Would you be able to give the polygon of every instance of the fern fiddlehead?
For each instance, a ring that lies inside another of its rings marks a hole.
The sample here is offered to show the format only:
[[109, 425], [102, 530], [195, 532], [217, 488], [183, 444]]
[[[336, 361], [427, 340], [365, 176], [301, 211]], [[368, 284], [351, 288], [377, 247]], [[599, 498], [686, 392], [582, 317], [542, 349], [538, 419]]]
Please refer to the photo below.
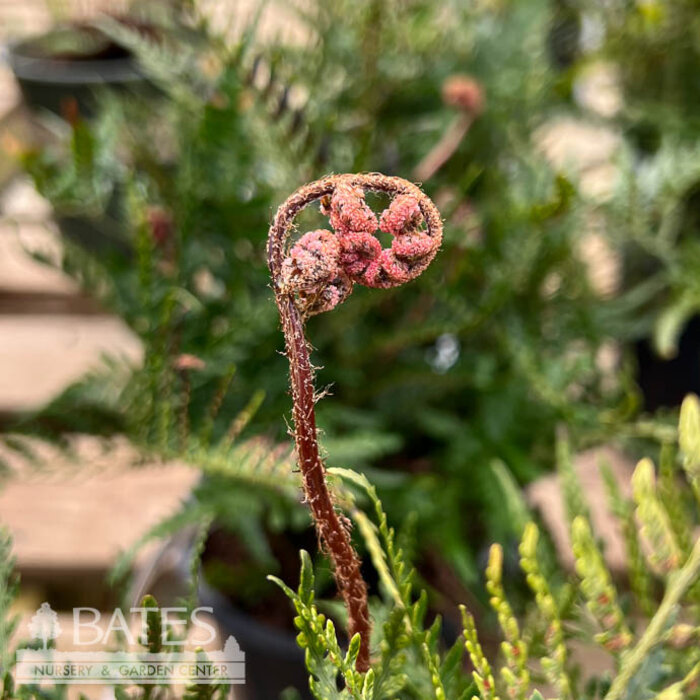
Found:
[[[325, 477], [325, 467], [319, 453], [315, 415], [315, 399], [313, 373], [305, 331], [305, 319], [311, 315], [330, 310], [347, 298], [356, 284], [377, 288], [394, 287], [414, 279], [425, 270], [436, 254], [442, 240], [442, 222], [436, 206], [418, 187], [403, 179], [373, 174], [333, 175], [302, 186], [280, 206], [269, 230], [267, 254], [289, 362], [297, 459], [302, 475], [304, 491], [320, 538], [332, 561], [337, 585], [347, 609], [350, 637], [359, 633], [362, 641], [355, 668], [363, 672], [369, 669], [369, 640], [371, 627], [367, 598], [367, 588], [360, 571], [360, 563], [345, 525], [336, 511]], [[328, 216], [334, 231], [320, 230], [306, 233], [288, 251], [288, 241], [295, 218], [305, 207], [320, 199], [322, 212]], [[365, 190], [388, 194], [392, 201], [379, 220], [365, 202]], [[374, 235], [378, 227], [393, 236], [391, 247], [383, 250]]]

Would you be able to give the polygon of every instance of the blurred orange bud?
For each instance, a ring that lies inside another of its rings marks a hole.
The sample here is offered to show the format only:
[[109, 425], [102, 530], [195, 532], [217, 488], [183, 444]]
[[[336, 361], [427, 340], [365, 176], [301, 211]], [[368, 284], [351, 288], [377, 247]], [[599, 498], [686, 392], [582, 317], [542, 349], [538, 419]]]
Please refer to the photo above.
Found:
[[442, 98], [444, 103], [449, 106], [466, 112], [474, 117], [479, 115], [483, 110], [485, 101], [483, 88], [479, 82], [473, 78], [467, 75], [454, 75], [447, 78], [444, 82], [442, 88]]
[[178, 371], [197, 371], [202, 370], [206, 367], [206, 363], [201, 359], [191, 354], [182, 354], [175, 358], [172, 366]]

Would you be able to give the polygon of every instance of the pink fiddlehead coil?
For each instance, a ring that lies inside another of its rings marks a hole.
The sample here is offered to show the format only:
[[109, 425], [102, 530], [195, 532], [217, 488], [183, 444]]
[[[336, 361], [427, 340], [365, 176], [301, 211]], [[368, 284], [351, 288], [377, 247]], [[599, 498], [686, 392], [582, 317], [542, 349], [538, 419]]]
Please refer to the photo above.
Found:
[[[319, 230], [306, 233], [292, 246], [281, 262], [279, 283], [284, 290], [295, 295], [300, 311], [307, 316], [330, 310], [350, 296], [354, 284], [377, 288], [391, 288], [413, 280], [427, 268], [440, 247], [442, 226], [431, 202], [418, 188], [404, 180], [373, 174], [332, 176], [312, 184], [327, 183], [321, 202], [321, 211], [328, 216], [333, 231]], [[365, 190], [386, 192], [395, 196], [382, 214], [379, 221], [365, 201]], [[379, 230], [393, 237], [390, 248], [383, 249], [375, 235]], [[423, 209], [427, 210], [429, 222]]]
[[[289, 363], [297, 460], [301, 471], [305, 495], [323, 546], [333, 563], [334, 575], [348, 613], [349, 635], [360, 634], [361, 643], [355, 668], [363, 673], [370, 668], [369, 642], [371, 629], [366, 586], [360, 570], [360, 563], [344, 521], [337, 512], [325, 478], [325, 467], [319, 453], [315, 414], [315, 395], [312, 369], [304, 325], [305, 317], [332, 309], [347, 298], [356, 284], [379, 288], [393, 287], [412, 280], [424, 271], [436, 254], [442, 239], [442, 222], [436, 206], [418, 187], [403, 179], [374, 173], [330, 176], [301, 187], [280, 206], [269, 230], [268, 243], [268, 262], [285, 339], [286, 352]], [[298, 213], [316, 200], [321, 200], [321, 211], [328, 216], [333, 231], [317, 230], [306, 233], [287, 250], [287, 242]], [[364, 199], [366, 190], [388, 194], [393, 199], [378, 221]], [[374, 235], [378, 228], [392, 236], [391, 247], [384, 249]]]

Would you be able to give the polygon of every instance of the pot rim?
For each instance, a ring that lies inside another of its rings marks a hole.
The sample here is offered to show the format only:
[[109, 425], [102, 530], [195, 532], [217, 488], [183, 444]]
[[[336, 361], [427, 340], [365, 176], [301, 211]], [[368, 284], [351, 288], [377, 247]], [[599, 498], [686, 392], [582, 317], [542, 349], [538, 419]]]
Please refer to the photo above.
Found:
[[22, 53], [22, 49], [37, 38], [36, 37], [12, 43], [7, 47], [7, 60], [16, 77], [21, 80], [45, 83], [72, 84], [92, 84], [142, 81], [145, 76], [138, 70], [134, 56], [105, 59], [89, 59], [77, 61], [47, 57], [30, 56]]

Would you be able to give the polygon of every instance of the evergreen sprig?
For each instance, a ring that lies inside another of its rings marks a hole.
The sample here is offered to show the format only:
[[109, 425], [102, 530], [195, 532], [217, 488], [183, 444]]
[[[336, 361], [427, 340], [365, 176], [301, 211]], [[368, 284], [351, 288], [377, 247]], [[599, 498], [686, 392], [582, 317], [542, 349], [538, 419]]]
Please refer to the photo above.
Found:
[[[503, 549], [497, 544], [491, 548], [485, 581], [503, 636], [499, 656], [491, 656], [481, 644], [473, 615], [462, 605], [463, 631], [458, 643], [467, 653], [472, 664], [471, 678], [460, 663], [461, 651], [454, 645], [446, 650], [440, 640], [439, 621], [425, 628], [429, 598], [426, 592], [414, 589], [415, 575], [397, 545], [377, 492], [365, 476], [346, 469], [329, 470], [330, 474], [343, 480], [334, 483], [339, 503], [351, 513], [381, 579], [382, 599], [372, 603], [373, 614], [385, 622], [374, 630], [371, 669], [364, 675], [344, 664], [347, 658], [338, 647], [334, 627], [316, 610], [310, 564], [306, 554], [299, 593], [285, 589], [298, 611], [297, 624], [303, 632], [297, 640], [306, 651], [312, 691], [318, 699], [369, 698], [388, 700], [401, 692], [411, 697], [541, 700], [541, 691], [529, 688], [545, 678], [560, 700], [582, 697], [615, 700], [633, 697], [656, 697], [667, 700], [696, 696], [699, 678], [697, 654], [691, 650], [698, 637], [694, 588], [700, 578], [700, 541], [689, 528], [690, 552], [684, 554], [675, 542], [668, 508], [659, 495], [652, 460], [641, 460], [633, 476], [634, 504], [624, 499], [609, 473], [607, 478], [616, 517], [629, 520], [629, 528], [639, 521], [642, 539], [631, 541], [648, 552], [664, 585], [664, 596], [655, 607], [649, 581], [642, 589], [642, 597], [633, 601], [649, 614], [645, 623], [631, 621], [597, 542], [584, 501], [578, 503], [569, 522], [575, 566], [575, 578], [562, 589], [545, 572], [538, 528], [532, 521], [524, 529], [520, 544], [520, 565], [535, 599], [536, 615], [519, 620], [503, 584]], [[616, 659], [613, 678], [594, 683], [582, 694], [572, 642], [577, 638], [606, 650]], [[690, 453], [700, 429], [685, 403], [680, 434], [683, 455]], [[368, 501], [373, 519], [360, 509], [357, 488]], [[596, 624], [592, 633], [586, 634], [591, 625], [580, 625], [583, 609]], [[343, 691], [336, 689], [339, 674], [347, 680]], [[661, 452], [668, 454], [669, 443], [663, 443]]]
[[10, 610], [18, 591], [18, 579], [14, 571], [14, 558], [12, 554], [12, 540], [9, 533], [4, 528], [0, 527], [0, 679], [3, 689], [2, 697], [12, 694], [12, 682], [10, 671], [14, 661], [12, 655], [10, 641], [17, 627], [18, 617]]

